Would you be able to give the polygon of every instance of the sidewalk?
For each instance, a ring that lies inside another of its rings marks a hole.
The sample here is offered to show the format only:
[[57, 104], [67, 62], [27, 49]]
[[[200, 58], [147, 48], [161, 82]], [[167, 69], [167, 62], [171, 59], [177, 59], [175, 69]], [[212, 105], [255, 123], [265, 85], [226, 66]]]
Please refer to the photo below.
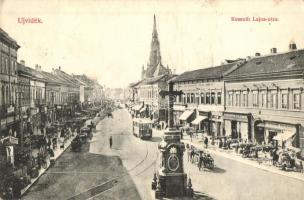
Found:
[[266, 171], [278, 174], [284, 176], [296, 179], [302, 181], [304, 181], [304, 173], [297, 172], [291, 171], [284, 171], [272, 165], [272, 163], [268, 162], [263, 162], [261, 157], [261, 161], [259, 163], [256, 159], [244, 158], [239, 154], [238, 154], [233, 150], [227, 150], [221, 149], [213, 145], [208, 144], [208, 149], [205, 148], [203, 142], [201, 138], [193, 138], [191, 143], [190, 138], [187, 134], [187, 136], [183, 135], [183, 140], [180, 140], [185, 143], [193, 146], [197, 148], [208, 152], [216, 155], [220, 156], [249, 165]]
[[[75, 138], [77, 134], [75, 132], [73, 136], [65, 142], [64, 149], [59, 148], [59, 147], [55, 150], [54, 151], [54, 157], [51, 158], [51, 159], [56, 161], [65, 151], [67, 149], [68, 149], [71, 144], [72, 140]], [[50, 164], [50, 160], [48, 160], [47, 163], [47, 168], [45, 169], [41, 168], [39, 172], [39, 175], [35, 178], [31, 179], [31, 183], [27, 186], [21, 190], [21, 194], [24, 195], [29, 188], [47, 171], [51, 166]], [[105, 115], [101, 115], [100, 117], [96, 117], [93, 119], [89, 119], [85, 122], [85, 126], [86, 125], [90, 124], [92, 120], [96, 123], [97, 123], [105, 117]]]
[[[35, 183], [40, 177], [41, 176], [46, 172], [44, 171], [47, 171], [50, 166], [50, 162], [48, 159], [47, 164], [47, 168], [45, 169], [41, 168], [39, 172], [39, 174], [36, 178], [32, 179], [31, 178], [31, 183], [27, 186], [21, 190], [21, 193], [22, 195]], [[54, 157], [52, 157], [52, 159], [57, 160], [64, 152], [70, 145], [72, 140], [73, 140], [75, 136], [73, 136], [65, 142], [65, 144], [64, 149], [56, 148], [58, 149], [54, 150]]]

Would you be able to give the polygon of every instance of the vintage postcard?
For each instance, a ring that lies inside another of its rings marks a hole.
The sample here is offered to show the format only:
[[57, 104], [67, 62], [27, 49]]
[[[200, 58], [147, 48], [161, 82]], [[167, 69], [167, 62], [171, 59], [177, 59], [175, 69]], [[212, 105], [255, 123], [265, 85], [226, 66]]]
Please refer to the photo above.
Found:
[[0, 0], [0, 199], [49, 200], [84, 200], [88, 199], [119, 200], [187, 199], [246, 200], [301, 200], [304, 195], [304, 33], [304, 0], [268, 0], [264, 1], [236, 0], [42, 0]]

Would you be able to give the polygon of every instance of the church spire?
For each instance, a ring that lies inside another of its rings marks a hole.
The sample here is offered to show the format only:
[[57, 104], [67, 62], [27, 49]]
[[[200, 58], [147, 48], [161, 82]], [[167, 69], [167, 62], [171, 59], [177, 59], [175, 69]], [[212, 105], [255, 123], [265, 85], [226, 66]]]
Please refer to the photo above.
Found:
[[158, 33], [157, 35], [156, 21], [156, 18], [154, 13], [154, 18], [153, 31], [153, 36], [156, 37], [157, 37]]

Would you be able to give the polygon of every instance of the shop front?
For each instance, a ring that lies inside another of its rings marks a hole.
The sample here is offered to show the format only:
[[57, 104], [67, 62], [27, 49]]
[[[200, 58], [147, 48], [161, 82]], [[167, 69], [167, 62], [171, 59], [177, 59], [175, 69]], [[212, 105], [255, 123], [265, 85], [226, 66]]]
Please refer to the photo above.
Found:
[[195, 119], [195, 114], [194, 110], [185, 110], [181, 116], [179, 117], [180, 123], [181, 126], [185, 126], [189, 124], [189, 123]]
[[211, 123], [211, 131], [212, 135], [216, 138], [223, 136], [222, 133], [222, 117], [221, 113], [215, 112], [217, 113], [212, 112], [210, 123]]
[[196, 132], [203, 132], [204, 128], [203, 130], [202, 122], [208, 118], [205, 116], [200, 116], [198, 115], [191, 123], [193, 127]]
[[271, 143], [273, 143], [278, 146], [282, 148], [295, 147], [297, 146], [295, 139], [295, 138], [298, 134], [298, 125], [294, 124], [289, 124], [280, 122], [270, 121], [263, 121], [259, 123], [256, 123], [255, 128], [256, 139], [258, 143], [260, 143], [265, 142], [266, 144]]
[[237, 139], [240, 141], [244, 140], [247, 141], [251, 141], [252, 137], [251, 130], [251, 114], [245, 113], [231, 113], [225, 112], [223, 115], [224, 124], [223, 127], [223, 135], [226, 136], [230, 137], [233, 139]]
[[200, 131], [204, 133], [207, 133], [207, 135], [212, 135], [211, 119], [211, 112], [203, 111], [198, 111], [198, 116], [197, 116], [200, 120], [198, 121], [200, 121], [198, 125]]

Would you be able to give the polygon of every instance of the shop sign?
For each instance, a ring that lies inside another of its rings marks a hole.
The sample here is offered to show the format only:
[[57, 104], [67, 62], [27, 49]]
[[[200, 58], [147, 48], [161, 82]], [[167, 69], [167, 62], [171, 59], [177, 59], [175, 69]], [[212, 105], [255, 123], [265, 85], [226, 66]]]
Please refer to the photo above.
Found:
[[238, 114], [228, 113], [224, 113], [224, 119], [226, 119], [238, 121], [243, 121], [247, 122], [248, 120], [247, 115]]

